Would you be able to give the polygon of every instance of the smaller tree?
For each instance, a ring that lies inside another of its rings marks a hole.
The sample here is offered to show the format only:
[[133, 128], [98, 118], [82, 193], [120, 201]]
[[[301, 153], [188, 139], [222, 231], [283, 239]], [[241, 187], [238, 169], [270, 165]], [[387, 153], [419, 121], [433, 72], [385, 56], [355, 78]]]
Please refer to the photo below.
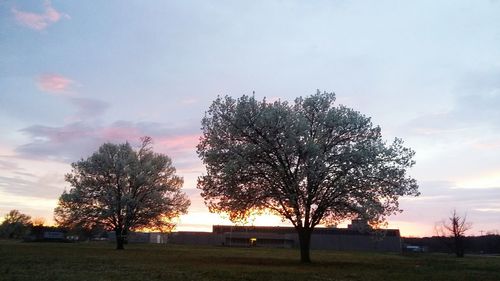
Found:
[[91, 157], [72, 164], [73, 171], [66, 175], [66, 181], [71, 184], [72, 188], [60, 196], [58, 206], [55, 210], [55, 219], [58, 224], [70, 228], [80, 227], [91, 229], [97, 226], [102, 226], [109, 231], [114, 231], [116, 235], [117, 249], [123, 249], [129, 231], [145, 229], [154, 229], [163, 230], [172, 228], [173, 219], [187, 212], [190, 202], [186, 195], [181, 190], [183, 179], [176, 175], [176, 171], [169, 156], [152, 152], [152, 140], [148, 137], [142, 138], [142, 144], [138, 150], [134, 150], [129, 143], [121, 144], [104, 143]]
[[447, 220], [443, 220], [438, 226], [436, 230], [438, 236], [445, 237], [449, 237], [453, 240], [452, 247], [457, 257], [464, 257], [465, 246], [464, 243], [465, 232], [471, 229], [472, 225], [469, 221], [468, 223], [466, 215], [462, 216], [458, 215], [455, 209]]
[[0, 226], [0, 236], [5, 238], [14, 239], [19, 239], [26, 235], [31, 225], [31, 217], [22, 213], [18, 210], [12, 210], [7, 214], [5, 215], [4, 220]]

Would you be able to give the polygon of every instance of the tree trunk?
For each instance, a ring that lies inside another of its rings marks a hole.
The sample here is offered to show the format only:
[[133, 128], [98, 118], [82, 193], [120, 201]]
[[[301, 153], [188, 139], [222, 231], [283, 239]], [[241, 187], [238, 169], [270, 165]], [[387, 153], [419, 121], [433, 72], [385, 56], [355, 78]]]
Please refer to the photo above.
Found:
[[301, 228], [303, 229], [298, 229], [299, 243], [300, 243], [301, 263], [309, 263], [311, 262], [310, 255], [310, 245], [312, 229], [308, 228]]
[[459, 236], [457, 237], [455, 237], [455, 248], [456, 256], [460, 258], [463, 258], [464, 256], [464, 250], [463, 237]]
[[116, 240], [117, 246], [116, 244], [116, 249], [119, 250], [124, 250], [124, 243], [125, 237], [122, 232], [123, 231], [116, 230], [115, 232]]

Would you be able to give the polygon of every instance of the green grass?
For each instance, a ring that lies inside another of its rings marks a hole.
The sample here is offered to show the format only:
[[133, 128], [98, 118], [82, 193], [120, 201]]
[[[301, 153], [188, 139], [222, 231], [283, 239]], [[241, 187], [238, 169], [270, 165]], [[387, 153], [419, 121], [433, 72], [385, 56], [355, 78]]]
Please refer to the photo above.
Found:
[[299, 251], [291, 249], [233, 248], [163, 245], [128, 245], [124, 251], [116, 251], [113, 244], [105, 243], [77, 243], [73, 244], [53, 243], [29, 243], [0, 241], [0, 280], [93, 280], [170, 280], [264, 280], [268, 281], [281, 280], [467, 280], [500, 280], [500, 258], [492, 257], [467, 257], [463, 259], [457, 259], [450, 255], [424, 254], [406, 256], [395, 254], [362, 253], [323, 251], [312, 251], [313, 264], [301, 265], [298, 261]]

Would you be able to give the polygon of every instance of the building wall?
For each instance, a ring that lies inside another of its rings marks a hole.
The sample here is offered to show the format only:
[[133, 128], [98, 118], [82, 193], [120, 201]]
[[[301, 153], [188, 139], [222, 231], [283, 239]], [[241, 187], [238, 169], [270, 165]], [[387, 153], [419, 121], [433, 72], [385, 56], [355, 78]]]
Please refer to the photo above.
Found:
[[[164, 233], [154, 232], [132, 232], [128, 234], [127, 238], [127, 242], [132, 243], [167, 243], [168, 241], [168, 234]], [[116, 236], [115, 232], [108, 232], [108, 240], [111, 241], [116, 241]]]
[[399, 236], [391, 236], [365, 235], [325, 235], [321, 234], [317, 235], [313, 234], [311, 238], [311, 249], [337, 250], [342, 251], [342, 250], [355, 251], [376, 251], [397, 252], [401, 252], [401, 240]]
[[[266, 247], [289, 248], [297, 248], [300, 246], [298, 236], [295, 232], [291, 233], [280, 228], [277, 233], [273, 233], [270, 228], [263, 228], [264, 232], [259, 232], [260, 228], [255, 228], [247, 231], [243, 231], [234, 227], [232, 232], [221, 232], [227, 229], [216, 232], [209, 233], [205, 232], [182, 232], [172, 233], [169, 237], [169, 243], [177, 244], [200, 245], [226, 246], [233, 247]], [[328, 231], [328, 229], [324, 229], [319, 231], [311, 236], [311, 249], [320, 250], [376, 251], [397, 252], [401, 252], [401, 240], [398, 232], [390, 232], [389, 235], [374, 235], [370, 233], [335, 231]]]
[[208, 232], [175, 232], [170, 234], [168, 242], [174, 244], [202, 245], [213, 245], [215, 246], [220, 245], [224, 245], [225, 238], [224, 235], [216, 234]]
[[[127, 240], [132, 243], [165, 243], [195, 245], [204, 245], [238, 247], [266, 247], [289, 248], [300, 248], [298, 236], [294, 228], [288, 227], [277, 227], [213, 226], [213, 232], [175, 232], [168, 235], [161, 233], [131, 233]], [[399, 230], [387, 230], [382, 233], [377, 233], [352, 229], [324, 228], [316, 228], [311, 237], [311, 249], [320, 250], [376, 251], [397, 252], [401, 252], [401, 241]], [[114, 238], [113, 233], [110, 238]]]

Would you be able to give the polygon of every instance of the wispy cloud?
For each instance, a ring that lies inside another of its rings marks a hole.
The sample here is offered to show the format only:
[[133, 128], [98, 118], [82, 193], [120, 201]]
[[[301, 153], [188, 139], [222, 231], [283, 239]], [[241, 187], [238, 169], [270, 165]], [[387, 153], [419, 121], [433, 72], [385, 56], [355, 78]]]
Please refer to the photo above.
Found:
[[42, 91], [55, 94], [68, 94], [71, 87], [74, 83], [74, 81], [67, 77], [57, 74], [43, 74], [37, 77], [37, 82], [38, 88]]
[[43, 6], [43, 13], [38, 13], [23, 11], [13, 8], [11, 10], [15, 17], [17, 22], [20, 24], [35, 30], [43, 30], [50, 25], [55, 23], [61, 20], [61, 18], [70, 18], [69, 15], [60, 12], [53, 8], [50, 1], [44, 1]]
[[182, 149], [180, 150], [187, 149], [196, 150], [196, 145], [198, 144], [200, 136], [199, 134], [191, 134], [189, 135], [184, 135], [169, 137], [164, 137], [158, 140], [157, 143], [161, 144], [161, 145], [166, 147], [166, 148], [175, 150]]
[[498, 140], [496, 140], [479, 142], [473, 145], [474, 147], [474, 148], [487, 150], [496, 149], [500, 148], [500, 139]]
[[435, 136], [438, 135], [451, 134], [465, 130], [469, 130], [480, 126], [485, 127], [498, 129], [498, 121], [500, 118], [500, 112], [498, 109], [500, 105], [500, 69], [496, 69], [485, 72], [470, 73], [460, 81], [454, 90], [456, 94], [451, 107], [448, 111], [444, 112], [426, 114], [418, 117], [403, 126], [413, 134], [426, 136], [431, 135]]
[[64, 174], [47, 174], [40, 177], [30, 179], [25, 177], [13, 176], [0, 176], [0, 191], [5, 192], [10, 194], [23, 195], [27, 195], [40, 198], [44, 198], [48, 199], [53, 198], [57, 198], [60, 194], [63, 188], [64, 184]]
[[110, 105], [106, 102], [100, 100], [87, 98], [69, 98], [69, 102], [77, 108], [77, 112], [72, 116], [68, 118], [73, 122], [87, 120], [99, 117], [107, 110]]
[[[47, 197], [39, 197], [31, 195], [31, 192], [27, 194], [14, 194], [4, 191], [0, 189], [0, 214], [5, 214], [9, 211], [13, 209], [17, 209], [23, 212], [31, 215], [42, 216], [48, 219], [52, 217], [54, 208], [57, 202], [57, 197], [45, 198]], [[62, 189], [58, 194], [59, 196], [62, 191]]]
[[176, 128], [169, 128], [163, 124], [142, 122], [137, 123], [124, 121], [118, 121], [108, 125], [91, 124], [83, 122], [76, 122], [58, 127], [54, 127], [39, 125], [34, 125], [20, 130], [30, 138], [29, 142], [16, 148], [16, 152], [24, 157], [32, 159], [39, 159], [54, 160], [66, 162], [74, 161], [89, 155], [105, 142], [121, 143], [128, 141], [133, 144], [139, 141], [140, 136], [148, 135], [153, 138], [155, 145], [155, 150], [162, 153], [166, 153], [176, 159], [198, 161], [195, 155], [195, 146], [199, 138], [198, 134], [191, 132], [182, 133], [176, 132]]
[[194, 104], [199, 102], [199, 99], [194, 97], [187, 97], [180, 100], [181, 105], [182, 104], [185, 105], [189, 105]]
[[18, 170], [20, 169], [18, 164], [14, 162], [10, 161], [7, 161], [0, 159], [0, 170]]
[[435, 223], [446, 217], [451, 211], [455, 209], [461, 213], [467, 213], [468, 218], [474, 225], [474, 229], [471, 233], [476, 232], [481, 229], [487, 229], [498, 228], [500, 225], [496, 223], [500, 206], [497, 199], [500, 195], [500, 187], [484, 188], [478, 188], [474, 187], [468, 188], [457, 188], [457, 183], [446, 181], [438, 181], [434, 182], [428, 181], [422, 181], [420, 184], [421, 197], [413, 198], [403, 198], [400, 202], [400, 206], [404, 212], [390, 218], [390, 221], [395, 220], [402, 220], [427, 224], [428, 227], [426, 235], [432, 235], [432, 228]]
[[41, 91], [61, 96], [66, 101], [75, 107], [77, 111], [72, 115], [67, 117], [64, 121], [71, 122], [77, 122], [85, 120], [94, 119], [101, 116], [109, 107], [109, 103], [96, 99], [81, 97], [73, 88], [74, 85], [79, 83], [69, 78], [59, 74], [43, 74], [38, 76], [36, 82], [38, 87]]
[[475, 211], [484, 212], [491, 212], [500, 213], [500, 208], [478, 208], [474, 210], [477, 210]]

